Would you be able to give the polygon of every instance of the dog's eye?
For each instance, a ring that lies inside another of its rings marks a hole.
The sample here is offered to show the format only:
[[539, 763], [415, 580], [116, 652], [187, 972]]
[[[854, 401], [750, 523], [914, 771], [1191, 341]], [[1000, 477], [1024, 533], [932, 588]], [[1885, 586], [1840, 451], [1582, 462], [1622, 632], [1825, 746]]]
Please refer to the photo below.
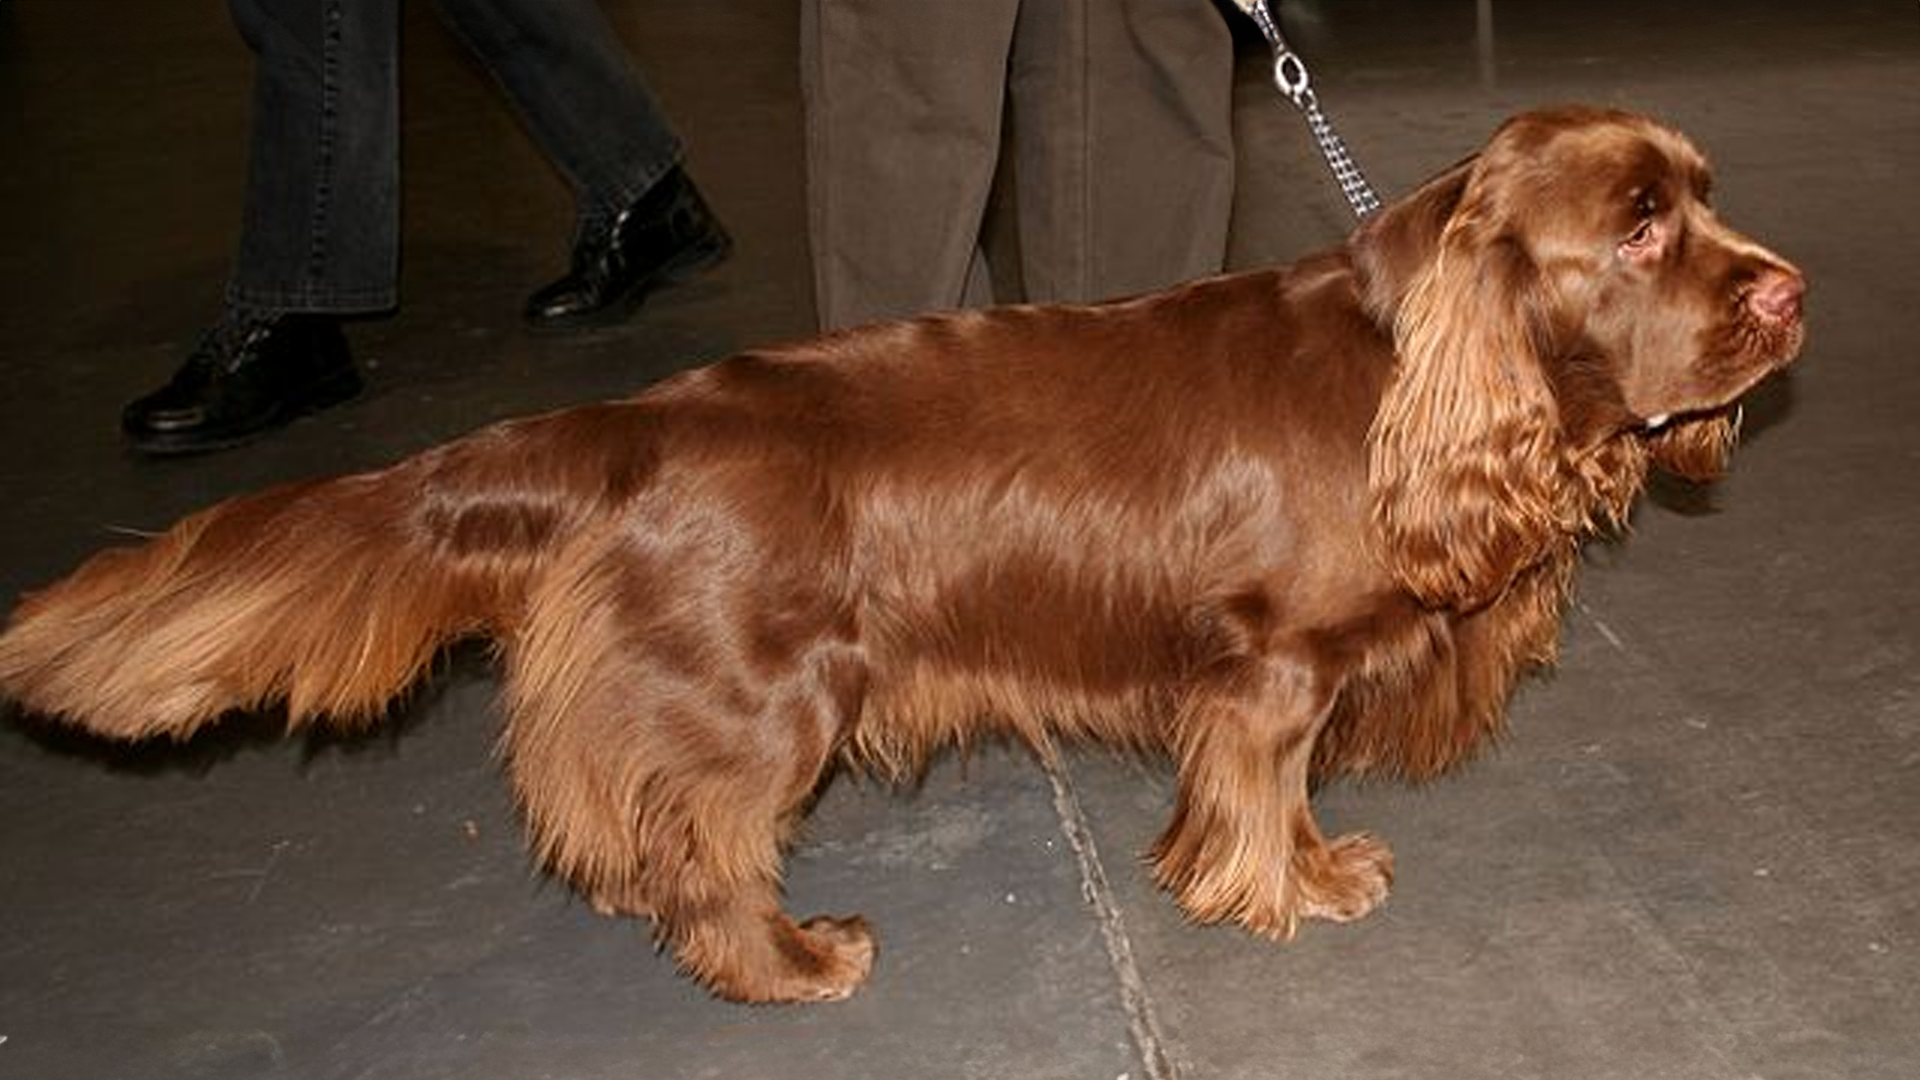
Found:
[[1643, 218], [1632, 232], [1622, 242], [1621, 247], [1624, 253], [1641, 253], [1653, 246], [1657, 238], [1655, 223], [1649, 218]]

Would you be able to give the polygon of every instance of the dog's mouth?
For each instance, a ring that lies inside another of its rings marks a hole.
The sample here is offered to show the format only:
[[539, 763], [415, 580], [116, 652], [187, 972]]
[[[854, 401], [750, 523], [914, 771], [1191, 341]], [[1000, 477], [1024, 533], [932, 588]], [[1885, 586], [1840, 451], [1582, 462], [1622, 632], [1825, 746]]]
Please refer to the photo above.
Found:
[[1641, 415], [1637, 428], [1645, 435], [1656, 435], [1678, 422], [1731, 412], [1737, 415], [1743, 398], [1768, 379], [1790, 367], [1799, 355], [1805, 339], [1804, 323], [1796, 318], [1790, 325], [1745, 327], [1742, 341], [1733, 354], [1744, 358], [1746, 362], [1728, 366], [1738, 372], [1725, 389], [1704, 396], [1706, 401], [1674, 408], [1649, 410]]
[[1738, 428], [1742, 418], [1743, 408], [1741, 401], [1737, 399], [1716, 406], [1671, 413], [1661, 413], [1644, 419], [1637, 429], [1641, 435], [1651, 438], [1662, 434], [1682, 424], [1703, 420], [1728, 419]]

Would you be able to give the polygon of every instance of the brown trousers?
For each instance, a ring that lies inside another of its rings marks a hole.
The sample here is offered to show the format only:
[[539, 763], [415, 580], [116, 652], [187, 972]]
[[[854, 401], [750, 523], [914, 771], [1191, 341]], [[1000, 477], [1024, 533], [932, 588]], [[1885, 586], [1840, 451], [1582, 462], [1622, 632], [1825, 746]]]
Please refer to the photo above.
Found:
[[1234, 171], [1231, 130], [1232, 44], [1223, 15], [1209, 0], [802, 0], [802, 80], [806, 112], [809, 219], [818, 316], [827, 328], [1016, 298], [994, 296], [980, 241], [996, 168], [1009, 168], [1024, 298], [1037, 301], [1084, 301], [1139, 292], [1220, 270], [1225, 256]]

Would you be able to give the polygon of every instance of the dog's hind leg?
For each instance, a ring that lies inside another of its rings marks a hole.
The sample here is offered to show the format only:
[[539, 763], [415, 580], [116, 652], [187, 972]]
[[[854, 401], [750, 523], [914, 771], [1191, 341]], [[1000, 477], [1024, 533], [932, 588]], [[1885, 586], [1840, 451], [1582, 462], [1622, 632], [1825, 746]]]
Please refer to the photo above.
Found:
[[[693, 604], [672, 591], [674, 575], [648, 572], [649, 557], [604, 548], [570, 555], [534, 593], [523, 632], [507, 648], [509, 718], [504, 749], [537, 855], [604, 912], [649, 916], [683, 968], [722, 996], [743, 1002], [844, 999], [864, 980], [872, 964], [873, 941], [859, 918], [796, 920], [782, 910], [779, 885], [783, 842], [830, 764], [864, 690], [864, 666], [853, 646], [822, 629], [823, 619], [793, 616], [805, 603], [782, 605], [778, 628], [757, 624], [771, 599], [763, 590], [740, 605], [710, 594]], [[753, 612], [743, 624], [716, 617], [719, 610]]]

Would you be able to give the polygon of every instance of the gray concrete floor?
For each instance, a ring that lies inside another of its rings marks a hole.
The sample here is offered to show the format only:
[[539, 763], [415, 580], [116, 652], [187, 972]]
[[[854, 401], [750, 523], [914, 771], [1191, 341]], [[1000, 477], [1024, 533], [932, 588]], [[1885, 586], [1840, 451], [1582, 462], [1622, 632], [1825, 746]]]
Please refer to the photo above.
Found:
[[[0, 723], [0, 1078], [49, 1078], [1049, 1078], [1909, 1078], [1920, 1074], [1920, 659], [1920, 367], [1910, 357], [1920, 305], [1920, 12], [1910, 0], [1735, 4], [1288, 0], [1289, 24], [1348, 139], [1382, 189], [1395, 192], [1471, 150], [1507, 112], [1576, 98], [1652, 110], [1691, 132], [1717, 160], [1727, 216], [1802, 263], [1812, 280], [1812, 339], [1799, 371], [1755, 400], [1735, 476], [1706, 497], [1664, 489], [1640, 511], [1633, 543], [1592, 553], [1557, 676], [1522, 688], [1500, 752], [1428, 788], [1336, 787], [1319, 804], [1333, 828], [1371, 827], [1397, 844], [1399, 879], [1393, 901], [1361, 925], [1310, 928], [1290, 947], [1187, 925], [1136, 864], [1170, 803], [1165, 771], [1090, 754], [1072, 758], [1065, 793], [1020, 754], [992, 753], [942, 767], [915, 793], [840, 782], [823, 801], [790, 865], [796, 909], [867, 912], [883, 934], [878, 975], [854, 1001], [826, 1008], [748, 1009], [708, 1001], [626, 924], [604, 920], [529, 868], [489, 747], [498, 723], [484, 658], [461, 654], [392, 732], [359, 741], [280, 743], [244, 726], [185, 750], [111, 754]], [[238, 217], [247, 63], [217, 1], [14, 0], [0, 4], [0, 497], [0, 595], [33, 587], [119, 536], [270, 481], [381, 463], [498, 417], [628, 391], [682, 366], [809, 330], [792, 5], [784, 0], [615, 0], [611, 7], [690, 141], [696, 173], [741, 241], [735, 260], [696, 286], [657, 297], [628, 328], [585, 338], [531, 339], [516, 327], [518, 300], [562, 261], [568, 201], [483, 82], [416, 4], [408, 74], [407, 303], [399, 317], [353, 328], [374, 383], [367, 397], [236, 454], [182, 461], [141, 461], [116, 440], [119, 405], [167, 375], [214, 309]], [[1340, 237], [1347, 213], [1249, 47], [1244, 66], [1244, 173], [1235, 262], [1280, 261]]]

